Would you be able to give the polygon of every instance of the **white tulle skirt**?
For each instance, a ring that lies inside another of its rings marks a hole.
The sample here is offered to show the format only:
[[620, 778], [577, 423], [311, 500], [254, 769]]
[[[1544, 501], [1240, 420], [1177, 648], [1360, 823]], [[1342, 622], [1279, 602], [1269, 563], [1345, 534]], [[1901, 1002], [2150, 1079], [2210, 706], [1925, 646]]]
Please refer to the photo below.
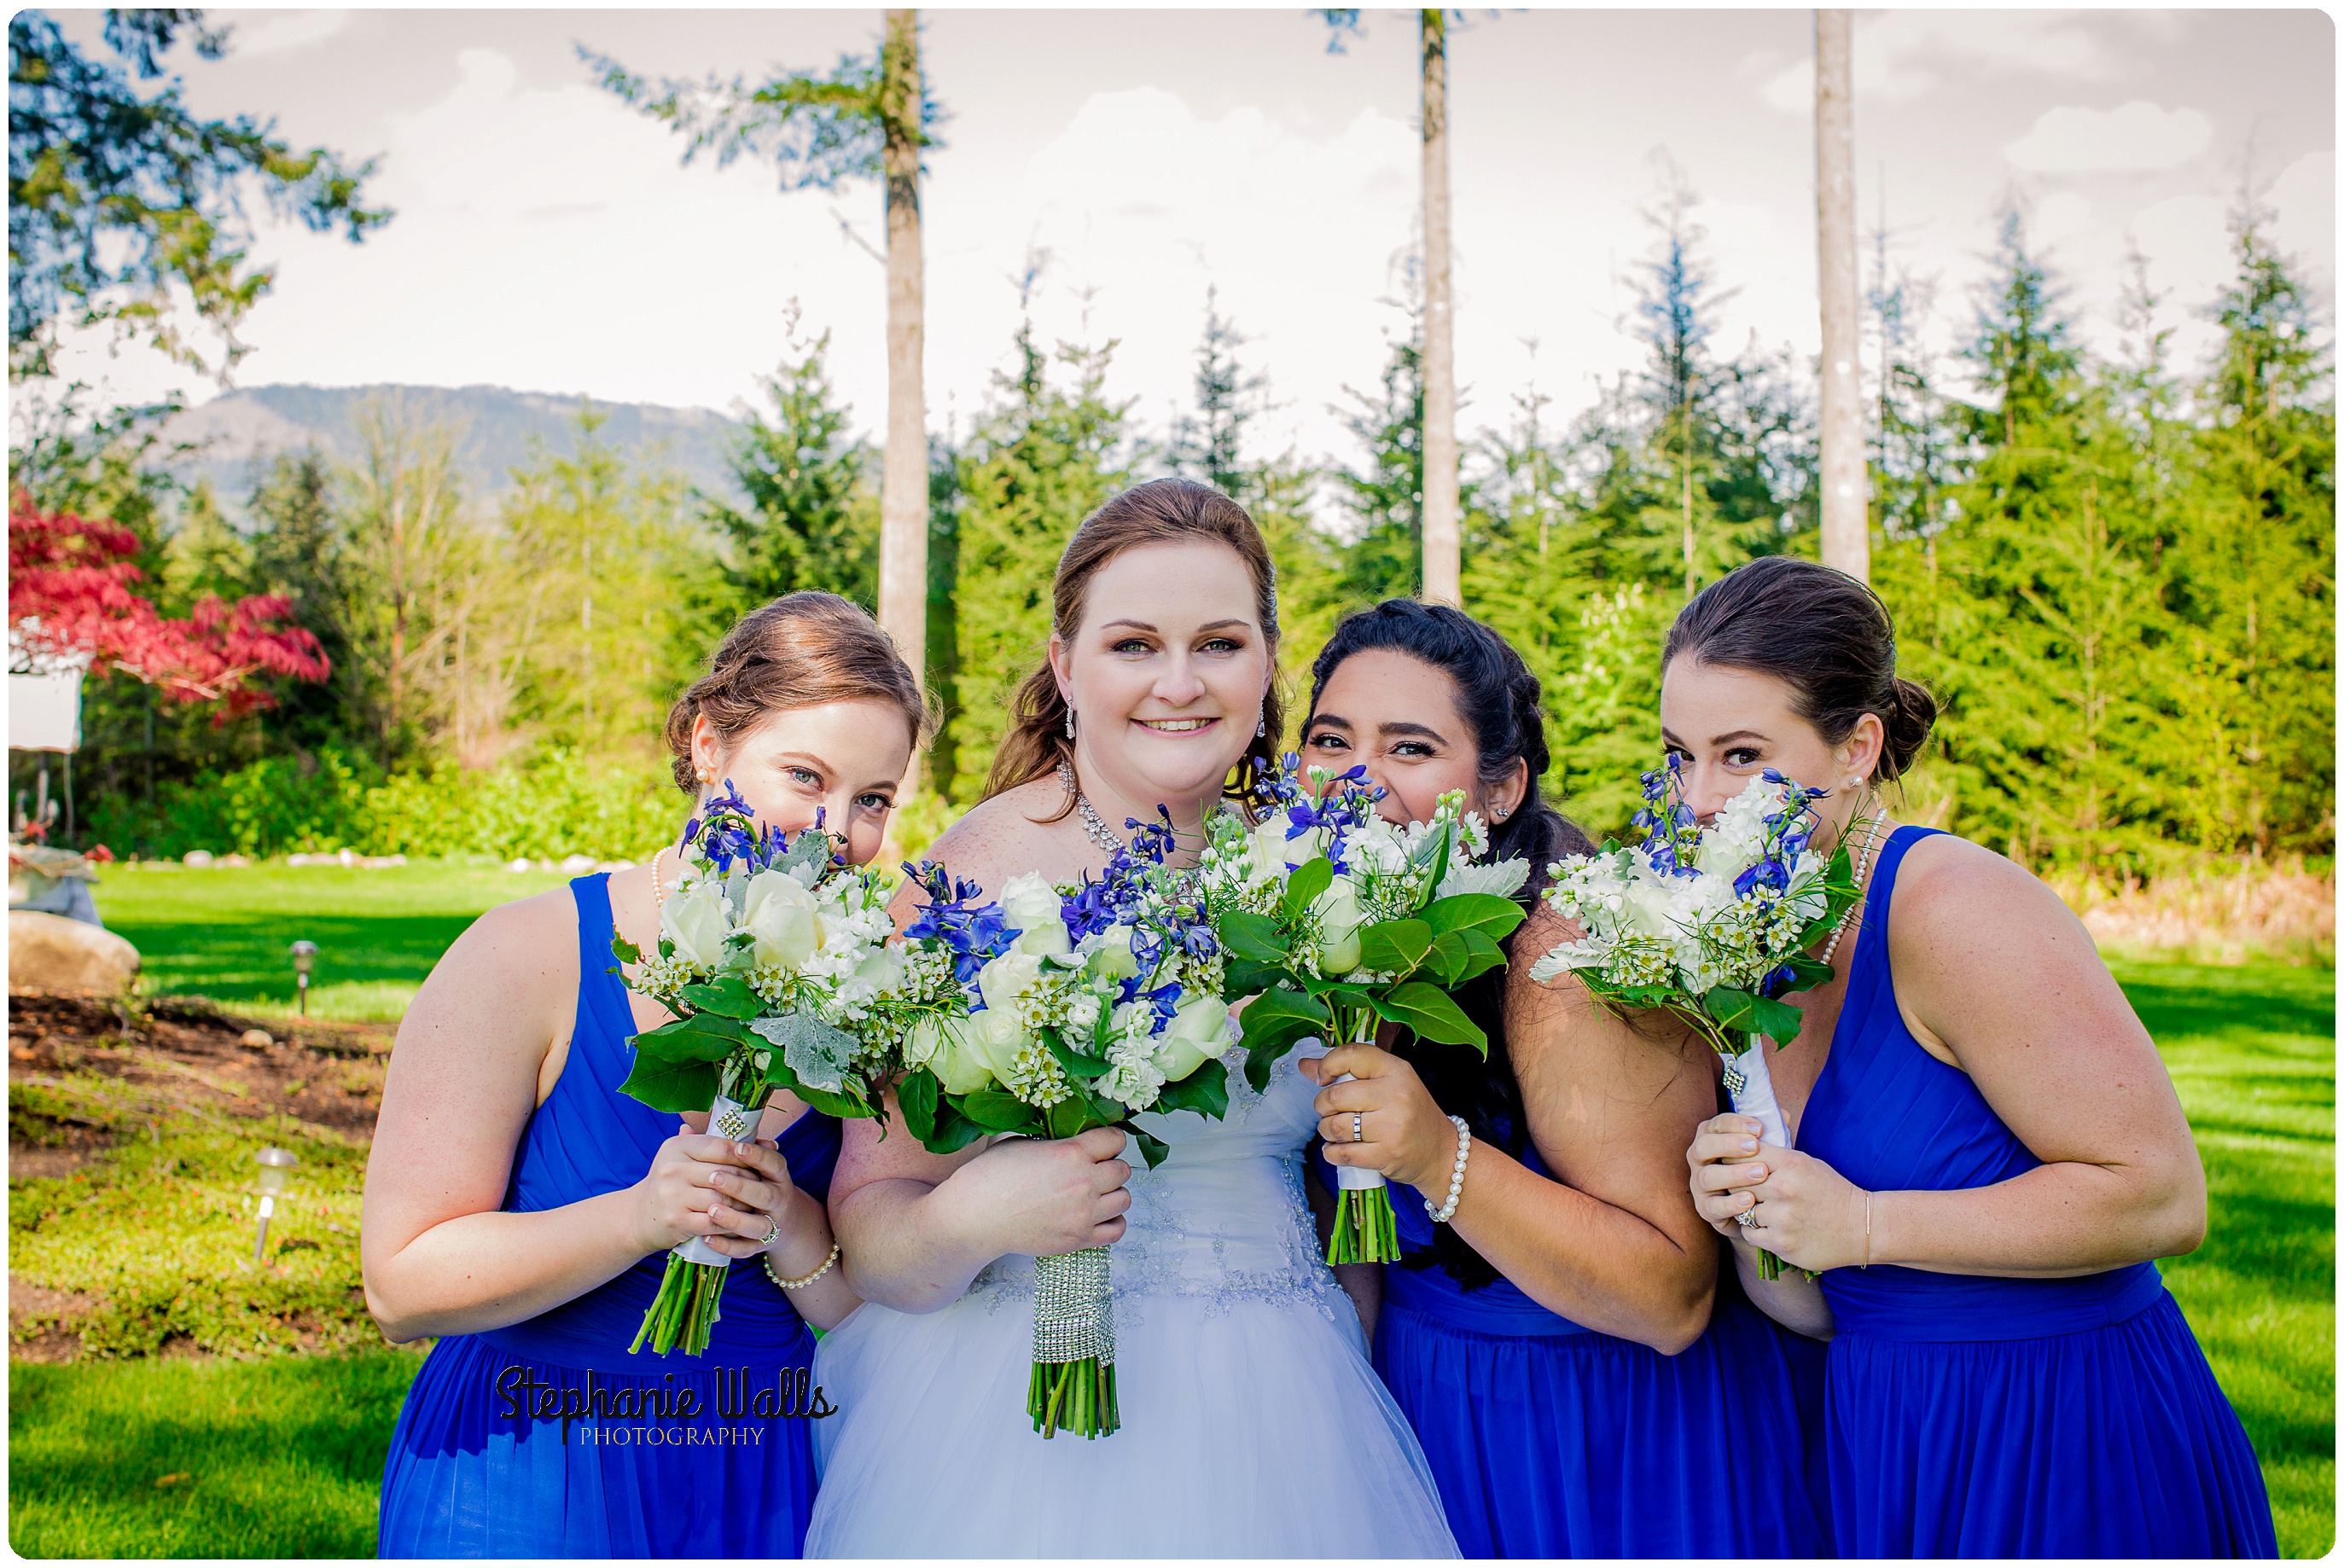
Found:
[[1007, 1289], [977, 1289], [945, 1311], [915, 1316], [867, 1303], [821, 1341], [814, 1375], [841, 1413], [814, 1424], [819, 1485], [804, 1550], [807, 1557], [1453, 1557], [1458, 1554], [1420, 1447], [1369, 1362], [1349, 1299], [1330, 1314], [1323, 1290], [1169, 1295], [1118, 1291], [1116, 1372], [1121, 1431], [1096, 1440], [1036, 1435], [1026, 1412], [1031, 1345], [1031, 1261], [1005, 1258], [989, 1272], [1007, 1272]]

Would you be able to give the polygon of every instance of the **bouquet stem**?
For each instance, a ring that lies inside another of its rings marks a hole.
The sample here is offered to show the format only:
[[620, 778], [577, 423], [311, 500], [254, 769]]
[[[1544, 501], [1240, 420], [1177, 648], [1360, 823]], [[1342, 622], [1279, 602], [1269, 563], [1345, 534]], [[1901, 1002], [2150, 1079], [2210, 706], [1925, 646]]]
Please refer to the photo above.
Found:
[[[1336, 1215], [1326, 1259], [1330, 1264], [1397, 1261], [1400, 1255], [1387, 1183], [1379, 1176], [1372, 1187], [1355, 1188], [1346, 1185], [1339, 1195]], [[1341, 1168], [1338, 1177], [1350, 1175], [1351, 1168]]]
[[[1749, 1035], [1738, 1051], [1720, 1046], [1724, 1060], [1724, 1081], [1735, 1112], [1756, 1119], [1762, 1125], [1761, 1140], [1784, 1148], [1791, 1145], [1787, 1127], [1773, 1093], [1765, 1057], [1768, 1047], [1763, 1036]], [[1757, 1262], [1761, 1278], [1769, 1282], [1780, 1278], [1785, 1266], [1781, 1257], [1761, 1247]]]
[[1090, 1440], [1119, 1430], [1114, 1362], [1114, 1323], [1107, 1248], [1100, 1247], [1037, 1258], [1033, 1369], [1029, 1383], [1028, 1412], [1036, 1431], [1047, 1440], [1062, 1430]]
[[[650, 1339], [656, 1354], [666, 1355], [681, 1339], [687, 1355], [703, 1354], [721, 1314], [721, 1299], [732, 1261], [696, 1237], [670, 1251], [662, 1284], [629, 1351], [633, 1354]], [[709, 1131], [720, 1136], [739, 1141], [752, 1135], [756, 1117], [747, 1108], [720, 1092], [711, 1107]]]

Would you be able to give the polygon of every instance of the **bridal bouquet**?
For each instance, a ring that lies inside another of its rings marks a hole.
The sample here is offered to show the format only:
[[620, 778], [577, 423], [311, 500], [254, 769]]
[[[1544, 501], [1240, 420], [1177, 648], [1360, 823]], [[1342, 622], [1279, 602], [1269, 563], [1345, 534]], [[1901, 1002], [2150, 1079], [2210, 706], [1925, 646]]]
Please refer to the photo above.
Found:
[[[1242, 1016], [1248, 1081], [1264, 1090], [1276, 1060], [1303, 1037], [1369, 1042], [1380, 1020], [1400, 1024], [1425, 1040], [1488, 1049], [1487, 1038], [1447, 993], [1506, 960], [1499, 944], [1524, 917], [1510, 896], [1528, 876], [1528, 862], [1476, 863], [1488, 846], [1481, 821], [1464, 811], [1461, 792], [1441, 796], [1431, 821], [1401, 827], [1384, 820], [1374, 809], [1383, 792], [1357, 767], [1339, 776], [1314, 768], [1305, 782], [1290, 752], [1279, 778], [1266, 789], [1271, 811], [1252, 829], [1231, 817], [1213, 820], [1202, 862], [1202, 894], [1227, 957], [1226, 984], [1230, 995], [1253, 995]], [[1376, 1171], [1339, 1166], [1338, 1216], [1328, 1255], [1329, 1262], [1394, 1261], [1399, 1254], [1385, 1179]]]
[[[1633, 820], [1648, 836], [1633, 851], [1607, 841], [1601, 852], [1559, 862], [1546, 897], [1552, 908], [1580, 924], [1584, 935], [1539, 959], [1531, 973], [1541, 981], [1572, 971], [1598, 1001], [1616, 1008], [1666, 1011], [1700, 1034], [1725, 1060], [1724, 1079], [1736, 1111], [1760, 1121], [1766, 1140], [1785, 1146], [1790, 1139], [1772, 1090], [1763, 1042], [1786, 1045], [1801, 1029], [1802, 1013], [1780, 999], [1830, 980], [1834, 970], [1805, 951], [1834, 930], [1858, 899], [1858, 888], [1844, 842], [1827, 862], [1809, 847], [1820, 819], [1812, 804], [1827, 791], [1804, 788], [1770, 769], [1754, 778], [1702, 829], [1682, 799], [1676, 758], [1642, 777], [1645, 808]], [[1761, 1251], [1762, 1277], [1779, 1277], [1781, 1260]]]
[[[1161, 864], [1173, 838], [1168, 826], [1144, 829], [1132, 847], [1116, 852], [1097, 882], [1059, 889], [1033, 873], [1010, 879], [996, 905], [971, 907], [978, 890], [928, 862], [914, 871], [928, 898], [920, 919], [904, 930], [914, 948], [952, 961], [964, 981], [961, 1010], [931, 1011], [913, 1023], [902, 1044], [898, 1101], [906, 1125], [932, 1151], [951, 1152], [986, 1134], [1064, 1139], [1097, 1127], [1125, 1127], [1151, 1167], [1168, 1156], [1168, 1147], [1129, 1120], [1142, 1111], [1191, 1110], [1217, 1118], [1228, 1107], [1222, 1055], [1231, 1038], [1217, 943], [1177, 874]], [[1034, 1355], [1027, 1412], [1046, 1439], [1064, 1429], [1090, 1439], [1118, 1430], [1107, 1249], [1101, 1247], [1036, 1259]]]
[[[887, 944], [893, 931], [881, 879], [839, 861], [820, 822], [793, 837], [755, 826], [753, 815], [729, 781], [685, 830], [682, 876], [662, 900], [660, 935], [652, 955], [614, 937], [612, 954], [636, 971], [627, 983], [675, 1013], [673, 1020], [634, 1036], [635, 1060], [621, 1091], [660, 1111], [709, 1112], [708, 1131], [737, 1141], [753, 1138], [761, 1111], [774, 1090], [787, 1090], [817, 1110], [843, 1117], [874, 1116], [880, 1100], [874, 1085], [898, 1037], [907, 970], [905, 956]], [[663, 1281], [630, 1351], [649, 1342], [662, 1355], [681, 1340], [688, 1355], [704, 1352], [732, 1261], [696, 1237], [671, 1251]]]

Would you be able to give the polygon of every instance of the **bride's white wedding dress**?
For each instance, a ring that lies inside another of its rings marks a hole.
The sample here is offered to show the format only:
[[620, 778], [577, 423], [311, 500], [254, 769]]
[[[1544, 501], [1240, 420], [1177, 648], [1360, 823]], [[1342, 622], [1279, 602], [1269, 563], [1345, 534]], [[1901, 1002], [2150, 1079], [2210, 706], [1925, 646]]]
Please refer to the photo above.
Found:
[[1136, 1156], [1126, 1237], [1111, 1248], [1120, 1431], [1096, 1440], [1038, 1436], [1025, 1412], [1032, 1350], [1033, 1260], [1011, 1255], [990, 1264], [950, 1308], [914, 1316], [867, 1302], [820, 1342], [814, 1376], [839, 1413], [813, 1424], [820, 1484], [804, 1547], [807, 1557], [1429, 1557], [1458, 1554], [1419, 1443], [1367, 1359], [1356, 1310], [1321, 1260], [1300, 1183], [1301, 1154], [1315, 1127], [1312, 1085], [1283, 1059], [1265, 1095], [1251, 1092], [1232, 1053], [1228, 1115], [1215, 1121], [1187, 1111], [1138, 1118], [1172, 1152], [1153, 1172]]

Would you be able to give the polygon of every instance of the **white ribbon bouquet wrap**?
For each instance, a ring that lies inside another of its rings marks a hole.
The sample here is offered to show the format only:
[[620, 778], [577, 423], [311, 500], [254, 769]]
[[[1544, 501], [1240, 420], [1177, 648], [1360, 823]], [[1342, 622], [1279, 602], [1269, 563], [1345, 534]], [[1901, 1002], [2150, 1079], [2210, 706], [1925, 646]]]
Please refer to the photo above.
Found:
[[[1723, 1078], [1735, 1110], [1760, 1121], [1766, 1140], [1781, 1147], [1791, 1142], [1766, 1068], [1768, 1041], [1777, 1050], [1797, 1036], [1803, 1015], [1780, 999], [1830, 980], [1834, 970], [1807, 952], [1834, 929], [1859, 897], [1844, 842], [1826, 859], [1810, 848], [1825, 790], [1806, 789], [1770, 769], [1760, 773], [1702, 829], [1685, 803], [1674, 755], [1642, 779], [1646, 805], [1634, 820], [1647, 836], [1634, 850], [1607, 841], [1601, 851], [1558, 862], [1546, 898], [1555, 910], [1579, 925], [1582, 935], [1540, 958], [1531, 972], [1541, 982], [1572, 972], [1598, 1002], [1617, 1010], [1665, 1011], [1703, 1037], [1724, 1060]], [[1760, 1273], [1777, 1278], [1781, 1260], [1761, 1250]]]

